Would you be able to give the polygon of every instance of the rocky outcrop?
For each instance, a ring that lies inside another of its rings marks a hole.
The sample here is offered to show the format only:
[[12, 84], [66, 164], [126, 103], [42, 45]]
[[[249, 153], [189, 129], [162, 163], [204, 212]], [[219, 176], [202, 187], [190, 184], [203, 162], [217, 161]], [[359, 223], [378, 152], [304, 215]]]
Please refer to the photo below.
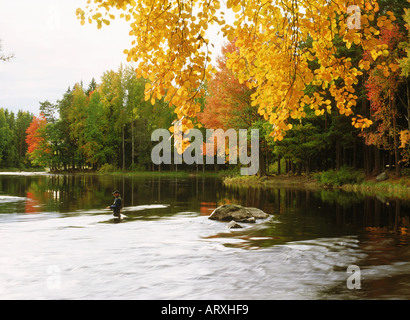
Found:
[[248, 207], [244, 207], [239, 205], [229, 205], [223, 205], [215, 209], [209, 217], [210, 220], [228, 221], [245, 222], [252, 223], [256, 222], [256, 219], [266, 219], [270, 215], [257, 208]]

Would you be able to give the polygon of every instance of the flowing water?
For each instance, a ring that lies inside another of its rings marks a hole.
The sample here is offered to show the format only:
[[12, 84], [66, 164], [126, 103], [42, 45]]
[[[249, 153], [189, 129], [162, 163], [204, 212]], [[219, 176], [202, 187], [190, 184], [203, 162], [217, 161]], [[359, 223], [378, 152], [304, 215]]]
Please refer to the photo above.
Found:
[[[410, 237], [408, 232], [410, 204], [402, 200], [372, 197], [333, 191], [309, 191], [303, 190], [226, 187], [217, 178], [147, 178], [100, 176], [33, 174], [29, 175], [1, 174], [0, 179], [0, 299], [264, 299], [410, 299]], [[208, 216], [218, 205], [232, 203], [261, 208], [272, 216], [255, 224], [243, 224], [243, 229], [228, 229], [225, 223], [209, 220]], [[115, 189], [123, 190], [124, 218], [119, 221], [105, 207], [113, 202], [111, 192]], [[353, 266], [355, 272], [346, 271]]]

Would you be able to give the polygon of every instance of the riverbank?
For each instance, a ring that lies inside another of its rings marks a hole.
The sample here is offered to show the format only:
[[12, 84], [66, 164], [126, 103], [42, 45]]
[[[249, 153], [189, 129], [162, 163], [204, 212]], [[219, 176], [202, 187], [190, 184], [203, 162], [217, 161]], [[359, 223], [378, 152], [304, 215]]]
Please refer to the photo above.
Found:
[[319, 189], [322, 187], [313, 176], [299, 175], [301, 176], [291, 175], [278, 175], [276, 176], [266, 176], [262, 177], [256, 176], [232, 176], [224, 178], [223, 181], [225, 185], [236, 185], [249, 186], [272, 187], [272, 188], [279, 187], [299, 188], [308, 189]]
[[170, 178], [175, 177], [175, 178], [182, 177], [180, 178], [196, 176], [201, 177], [218, 177], [223, 178], [232, 175], [232, 171], [221, 171], [217, 172], [205, 171], [206, 172], [200, 171], [132, 171], [124, 170], [106, 171], [84, 170], [60, 170], [56, 171], [50, 171], [51, 174], [71, 174], [94, 175], [108, 175], [112, 176], [147, 177], [166, 177]]
[[40, 167], [34, 167], [32, 168], [23, 168], [25, 169], [17, 168], [0, 168], [0, 173], [5, 172], [14, 172], [18, 173], [23, 172], [30, 172], [28, 173], [37, 172], [46, 172], [46, 170], [44, 168]]
[[377, 181], [375, 176], [365, 177], [362, 182], [345, 184], [338, 186], [329, 186], [320, 183], [314, 175], [280, 175], [276, 176], [269, 176], [265, 177], [251, 176], [234, 176], [224, 178], [223, 181], [225, 185], [235, 186], [249, 186], [272, 188], [293, 188], [298, 189], [321, 190], [328, 189], [342, 190], [348, 192], [355, 192], [368, 195], [388, 197], [410, 200], [410, 177], [395, 177], [393, 176], [384, 181]]

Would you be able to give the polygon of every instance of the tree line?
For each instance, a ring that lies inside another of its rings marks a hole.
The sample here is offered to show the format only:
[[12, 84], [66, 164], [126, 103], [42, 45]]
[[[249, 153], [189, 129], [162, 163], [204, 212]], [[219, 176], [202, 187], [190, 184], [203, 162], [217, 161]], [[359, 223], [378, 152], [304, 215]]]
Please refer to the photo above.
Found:
[[30, 125], [34, 115], [29, 112], [20, 110], [16, 115], [13, 112], [3, 108], [0, 108], [0, 168], [17, 168], [24, 169], [30, 166], [30, 164], [27, 158], [27, 152], [28, 146], [26, 142], [27, 133], [25, 132]]
[[151, 138], [151, 132], [158, 128], [167, 128], [172, 121], [172, 112], [164, 103], [160, 101], [152, 105], [144, 100], [144, 90], [147, 82], [143, 79], [137, 79], [134, 69], [129, 66], [121, 66], [116, 71], [112, 70], [104, 72], [99, 83], [93, 78], [86, 88], [81, 81], [66, 91], [61, 99], [54, 103], [46, 101], [40, 103], [40, 116], [34, 118], [27, 132], [27, 139], [29, 151], [29, 158], [32, 164], [51, 168], [52, 170], [91, 169], [97, 170], [104, 166], [112, 170], [117, 169], [148, 170], [153, 169], [150, 156], [152, 147]]

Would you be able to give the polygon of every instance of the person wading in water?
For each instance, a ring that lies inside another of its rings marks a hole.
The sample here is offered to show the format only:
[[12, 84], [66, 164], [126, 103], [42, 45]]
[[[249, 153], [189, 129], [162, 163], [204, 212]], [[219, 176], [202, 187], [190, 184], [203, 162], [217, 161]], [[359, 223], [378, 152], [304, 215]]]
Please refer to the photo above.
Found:
[[106, 209], [110, 209], [113, 210], [113, 214], [114, 216], [119, 218], [121, 217], [122, 201], [121, 197], [120, 196], [120, 192], [116, 190], [112, 193], [114, 197], [115, 197], [114, 202], [111, 206], [107, 206]]

